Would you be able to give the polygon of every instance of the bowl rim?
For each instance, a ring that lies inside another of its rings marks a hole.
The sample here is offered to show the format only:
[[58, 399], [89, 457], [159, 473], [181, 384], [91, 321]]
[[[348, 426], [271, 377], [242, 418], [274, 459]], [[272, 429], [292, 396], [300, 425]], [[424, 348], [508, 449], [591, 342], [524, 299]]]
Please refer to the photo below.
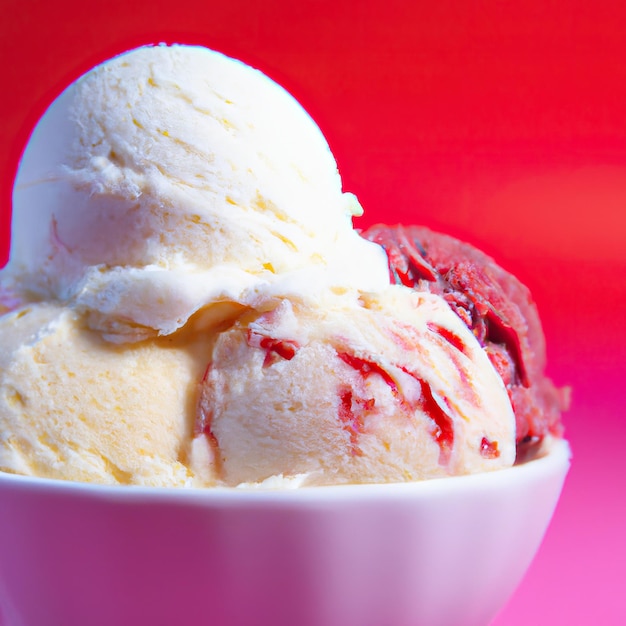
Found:
[[550, 477], [564, 479], [570, 467], [572, 454], [569, 443], [564, 439], [554, 439], [548, 442], [547, 451], [542, 456], [512, 467], [468, 475], [434, 478], [420, 481], [388, 483], [345, 484], [298, 487], [260, 487], [256, 486], [222, 487], [170, 487], [87, 483], [57, 479], [26, 476], [0, 471], [0, 503], [3, 491], [17, 491], [50, 495], [52, 494], [122, 501], [152, 501], [185, 502], [196, 501], [215, 504], [313, 502], [368, 500], [379, 498], [401, 498], [424, 499], [462, 492], [471, 489], [514, 489], [515, 485], [519, 485], [546, 480]]

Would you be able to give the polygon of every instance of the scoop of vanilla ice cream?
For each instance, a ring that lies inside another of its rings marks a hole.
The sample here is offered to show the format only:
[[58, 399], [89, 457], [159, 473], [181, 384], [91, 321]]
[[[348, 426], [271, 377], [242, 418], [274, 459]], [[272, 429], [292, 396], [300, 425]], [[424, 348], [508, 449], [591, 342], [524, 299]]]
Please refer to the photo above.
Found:
[[52, 478], [99, 483], [181, 486], [196, 484], [187, 463], [196, 407], [195, 392], [205, 366], [203, 355], [207, 350], [198, 336], [191, 343], [182, 337], [167, 337], [121, 346], [103, 341], [99, 334], [84, 328], [71, 310], [48, 304], [34, 304], [0, 316], [0, 471]]
[[362, 211], [354, 195], [343, 193], [336, 163], [318, 127], [292, 96], [262, 73], [221, 54], [196, 46], [154, 46], [138, 48], [96, 67], [66, 89], [49, 108], [36, 127], [21, 161], [14, 188], [11, 255], [2, 279], [5, 285], [34, 299], [59, 299], [89, 313], [90, 325], [106, 332], [110, 341], [126, 341], [175, 331], [197, 310], [222, 302], [246, 303], [264, 287], [285, 281], [285, 291], [301, 288], [304, 281], [292, 278], [300, 270], [318, 273], [312, 284], [349, 285], [369, 291], [388, 283], [385, 255], [377, 245], [364, 241], [352, 228], [352, 217]]
[[217, 339], [202, 386], [192, 465], [206, 480], [228, 485], [263, 483], [273, 477], [298, 478], [298, 484], [322, 484], [406, 481], [483, 471], [511, 466], [515, 458], [515, 420], [505, 387], [473, 335], [438, 295], [413, 292], [403, 287], [390, 287], [377, 294], [347, 294], [319, 303], [278, 300], [264, 312], [248, 313]]

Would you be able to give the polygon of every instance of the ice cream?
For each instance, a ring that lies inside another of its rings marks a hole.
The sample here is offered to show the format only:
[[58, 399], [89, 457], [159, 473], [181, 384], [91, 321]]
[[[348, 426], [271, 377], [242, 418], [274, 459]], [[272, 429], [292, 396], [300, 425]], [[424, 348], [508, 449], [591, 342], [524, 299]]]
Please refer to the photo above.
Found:
[[[57, 98], [35, 128], [20, 165], [14, 187], [11, 254], [3, 279], [6, 288], [29, 299], [58, 299], [88, 313], [90, 326], [107, 332], [113, 342], [175, 332], [195, 312], [223, 302], [247, 304], [257, 298], [257, 290], [281, 281], [285, 294], [310, 281], [311, 268], [318, 270], [314, 282], [342, 284], [373, 290], [386, 283], [380, 248], [355, 235], [350, 218], [363, 211], [353, 195], [342, 191], [336, 163], [319, 128], [289, 94], [262, 73], [218, 53], [196, 46], [143, 47], [105, 62], [71, 85]], [[229, 315], [232, 308], [226, 307], [215, 316]]]
[[141, 47], [95, 68], [63, 92], [36, 126], [16, 178], [10, 263], [0, 274], [0, 397], [0, 471], [93, 482], [171, 486], [286, 486], [418, 480], [501, 469], [514, 464], [520, 425], [513, 412], [510, 382], [492, 355], [501, 349], [485, 345], [473, 326], [464, 324], [446, 289], [423, 288], [416, 275], [392, 285], [389, 276], [406, 260], [389, 231], [360, 236], [350, 219], [361, 210], [354, 196], [343, 192], [334, 159], [319, 129], [291, 96], [258, 71], [204, 48], [181, 46]]
[[121, 346], [103, 340], [99, 333], [89, 330], [71, 308], [50, 304], [32, 304], [0, 317], [0, 469], [14, 473], [99, 483], [186, 486], [195, 482], [187, 466], [195, 407], [193, 403], [195, 384], [204, 369], [206, 346], [199, 335], [190, 344], [183, 334]]
[[382, 245], [387, 251], [392, 282], [442, 296], [477, 338], [505, 383], [516, 417], [517, 462], [531, 457], [541, 445], [545, 437], [562, 435], [561, 413], [569, 406], [569, 389], [556, 387], [545, 374], [546, 360], [545, 340], [537, 308], [528, 289], [514, 276], [502, 268], [489, 256], [467, 243], [424, 227], [375, 225], [362, 235]]
[[515, 421], [501, 381], [474, 337], [440, 297], [391, 286], [380, 293], [349, 297], [344, 296], [313, 306], [281, 300], [266, 311], [245, 316], [217, 339], [201, 389], [198, 430], [205, 438], [216, 480], [227, 485], [262, 481], [275, 475], [302, 476], [302, 484], [406, 481], [476, 472], [510, 466], [515, 459]]

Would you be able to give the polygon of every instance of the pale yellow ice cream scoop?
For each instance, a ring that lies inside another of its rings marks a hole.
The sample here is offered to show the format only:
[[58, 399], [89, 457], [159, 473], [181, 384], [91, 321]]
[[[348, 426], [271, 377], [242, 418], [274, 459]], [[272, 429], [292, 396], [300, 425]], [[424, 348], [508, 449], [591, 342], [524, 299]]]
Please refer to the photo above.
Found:
[[104, 341], [97, 333], [85, 328], [72, 310], [48, 304], [37, 304], [24, 307], [0, 317], [0, 470], [27, 475], [99, 483], [152, 485], [157, 486], [191, 486], [194, 478], [186, 466], [196, 409], [195, 389], [204, 369], [206, 348], [200, 335], [190, 344], [182, 337], [167, 337], [121, 346]]
[[385, 258], [379, 247], [360, 238], [352, 226], [352, 216], [362, 211], [354, 195], [343, 192], [337, 166], [324, 137], [309, 115], [287, 92], [262, 73], [238, 61], [199, 46], [162, 46], [141, 47], [96, 67], [66, 89], [40, 120], [23, 155], [14, 188], [11, 259], [1, 278], [6, 290], [24, 294], [27, 299], [58, 299], [88, 313], [90, 325], [107, 333], [109, 341], [133, 341], [150, 335], [174, 333], [194, 312], [221, 302], [248, 303], [268, 286], [287, 295], [304, 287], [345, 285], [373, 291], [388, 282]]

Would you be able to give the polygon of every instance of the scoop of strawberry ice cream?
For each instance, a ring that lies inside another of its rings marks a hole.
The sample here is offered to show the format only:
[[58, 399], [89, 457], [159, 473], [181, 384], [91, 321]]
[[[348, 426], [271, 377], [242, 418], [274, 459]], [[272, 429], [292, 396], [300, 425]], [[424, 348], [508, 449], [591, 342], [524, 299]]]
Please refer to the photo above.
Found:
[[376, 295], [344, 294], [321, 304], [277, 299], [265, 311], [250, 313], [218, 337], [201, 388], [193, 470], [218, 484], [258, 483], [277, 476], [301, 476], [303, 484], [351, 483], [404, 481], [485, 471], [512, 465], [515, 456], [514, 417], [504, 385], [473, 335], [440, 297], [392, 285]]
[[392, 282], [411, 287], [418, 291], [435, 293], [442, 296], [476, 337], [505, 383], [516, 417], [517, 460], [521, 461], [532, 456], [546, 435], [562, 435], [561, 413], [569, 405], [568, 390], [557, 388], [545, 374], [546, 358], [545, 340], [538, 312], [529, 290], [514, 276], [502, 268], [490, 257], [469, 244], [420, 226], [397, 226], [376, 225], [364, 232], [363, 236], [381, 245], [387, 252]]

